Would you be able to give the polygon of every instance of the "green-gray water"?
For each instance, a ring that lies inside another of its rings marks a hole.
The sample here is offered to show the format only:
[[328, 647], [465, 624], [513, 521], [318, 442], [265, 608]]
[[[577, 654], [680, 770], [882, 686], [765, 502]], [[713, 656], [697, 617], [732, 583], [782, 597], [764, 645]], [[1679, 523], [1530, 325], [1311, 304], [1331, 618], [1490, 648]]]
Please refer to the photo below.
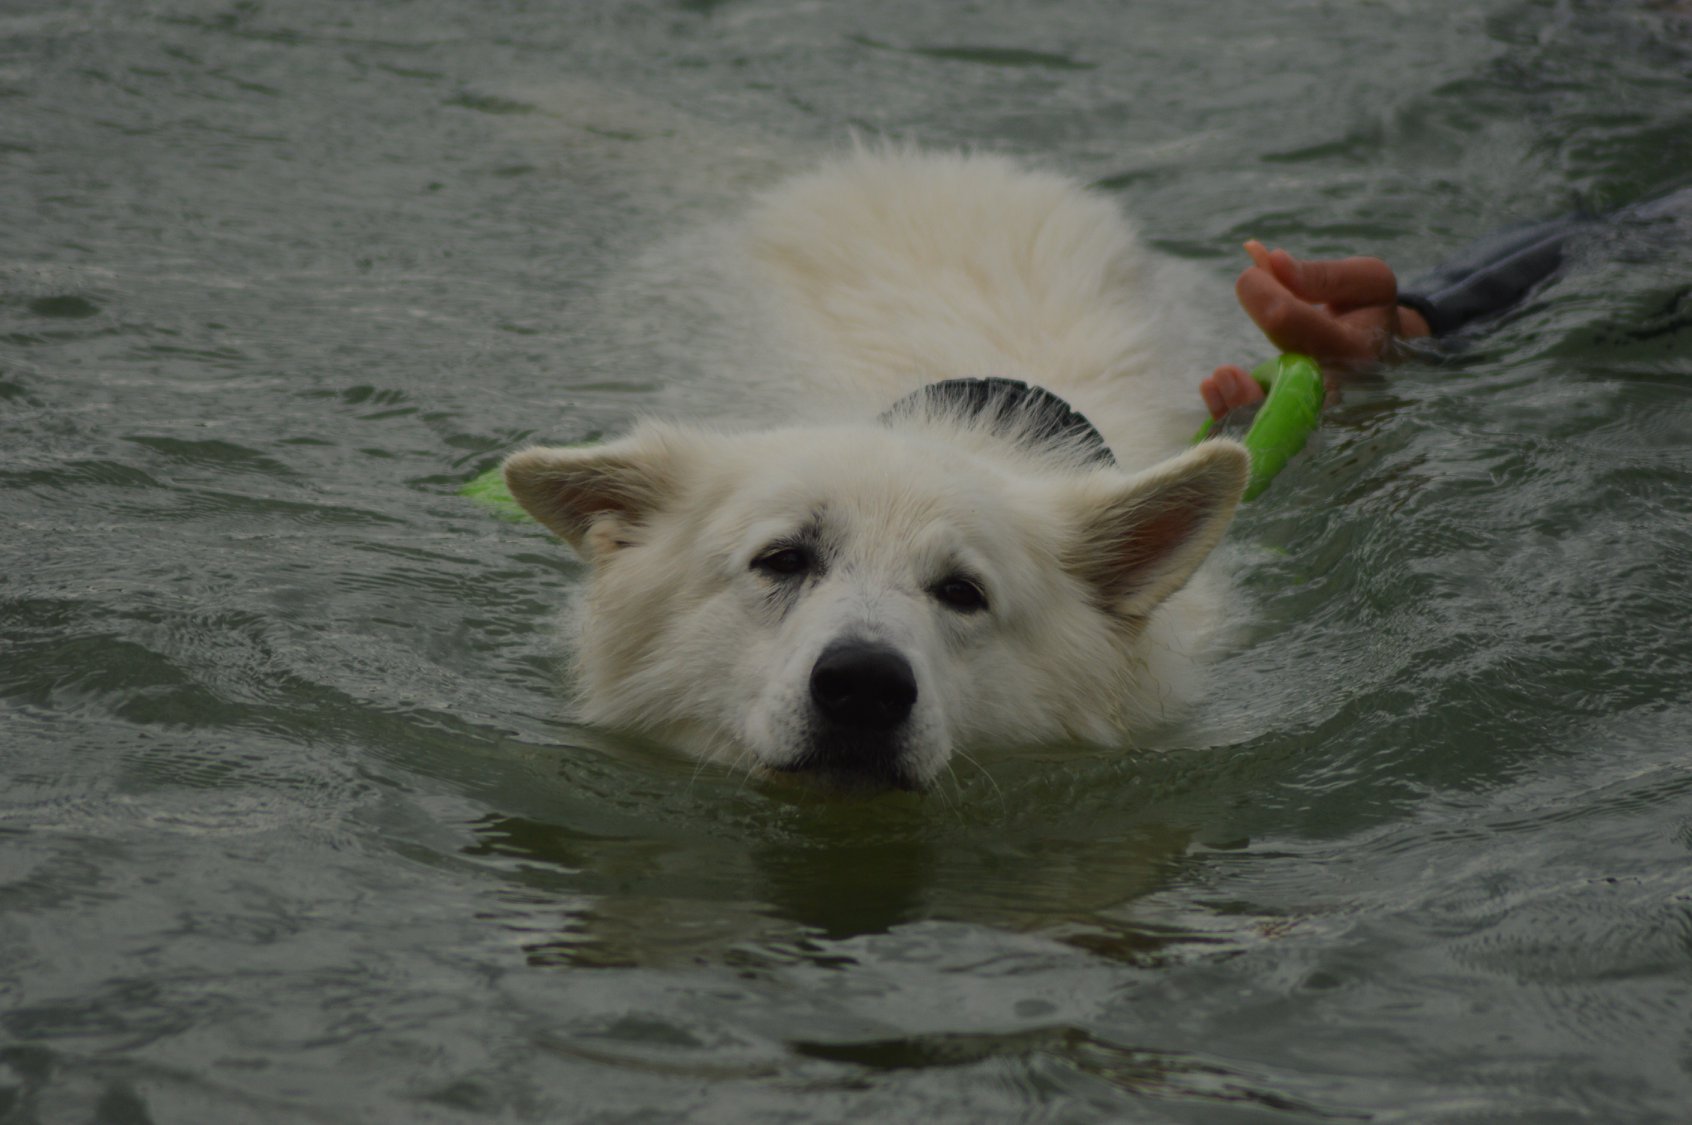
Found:
[[765, 0], [575, 3], [0, 0], [0, 1122], [927, 1121], [1685, 1121], [1692, 1095], [1692, 230], [1600, 240], [1550, 290], [1446, 364], [1414, 363], [1350, 394], [1306, 455], [1235, 526], [1251, 625], [1181, 752], [1019, 756], [931, 796], [842, 805], [707, 769], [567, 725], [551, 614], [581, 570], [533, 526], [502, 522], [456, 496], [458, 486], [530, 437], [580, 441], [686, 396], [688, 339], [665, 315], [607, 334], [604, 280], [659, 239], [689, 229], [857, 131], [1004, 149], [1077, 174], [1116, 195], [1164, 250], [1198, 261], [1224, 297], [1251, 235], [1312, 254], [1376, 252], [1411, 272], [1500, 224], [1649, 197], [1692, 178], [1692, 20], [1683, 4], [1506, 2], [1440, 5], [790, 3]]

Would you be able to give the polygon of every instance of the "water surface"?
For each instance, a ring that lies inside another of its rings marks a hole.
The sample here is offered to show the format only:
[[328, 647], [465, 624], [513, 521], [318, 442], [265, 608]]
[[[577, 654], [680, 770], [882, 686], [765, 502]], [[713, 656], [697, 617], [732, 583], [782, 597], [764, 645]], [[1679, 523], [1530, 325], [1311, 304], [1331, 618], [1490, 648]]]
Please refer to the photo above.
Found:
[[1097, 183], [1226, 293], [1249, 235], [1315, 254], [1372, 251], [1413, 272], [1499, 224], [1646, 198], [1692, 178], [1692, 27], [1682, 5], [1500, 2], [1445, 6], [798, 3], [740, 0], [582, 4], [63, 1], [0, 8], [0, 1122], [632, 1120], [1682, 1121], [1692, 1100], [1692, 391], [1687, 224], [1595, 239], [1566, 276], [1462, 352], [1354, 389], [1317, 441], [1233, 531], [1251, 622], [1179, 751], [1029, 755], [963, 772], [941, 795], [845, 805], [721, 773], [569, 725], [552, 613], [582, 570], [533, 526], [502, 523], [456, 496], [458, 486], [528, 439], [586, 440], [649, 410], [717, 406], [669, 309], [613, 306], [604, 293], [624, 265], [859, 131], [1010, 151]]

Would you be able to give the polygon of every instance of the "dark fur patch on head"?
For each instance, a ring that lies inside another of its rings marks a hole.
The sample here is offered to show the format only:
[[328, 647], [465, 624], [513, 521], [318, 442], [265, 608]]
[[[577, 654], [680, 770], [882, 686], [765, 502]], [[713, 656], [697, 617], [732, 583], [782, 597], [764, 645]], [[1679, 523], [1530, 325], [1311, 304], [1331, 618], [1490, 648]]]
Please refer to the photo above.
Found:
[[951, 379], [929, 384], [903, 398], [881, 415], [881, 420], [891, 423], [907, 418], [953, 418], [975, 424], [1033, 449], [1055, 447], [1081, 453], [1085, 461], [1114, 466], [1115, 458], [1096, 427], [1060, 397], [1043, 388], [1002, 377]]

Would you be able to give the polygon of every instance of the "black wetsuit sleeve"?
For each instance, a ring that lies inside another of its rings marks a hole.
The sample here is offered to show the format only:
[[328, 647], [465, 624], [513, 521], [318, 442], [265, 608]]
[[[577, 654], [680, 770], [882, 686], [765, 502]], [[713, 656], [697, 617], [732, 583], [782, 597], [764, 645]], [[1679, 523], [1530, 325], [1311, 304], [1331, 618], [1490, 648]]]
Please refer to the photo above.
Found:
[[1435, 337], [1448, 335], [1474, 322], [1508, 310], [1562, 267], [1569, 242], [1592, 228], [1598, 220], [1589, 215], [1573, 215], [1549, 221], [1513, 228], [1487, 236], [1423, 276], [1409, 283], [1398, 295], [1398, 303], [1423, 315]]
[[1562, 269], [1575, 242], [1604, 228], [1636, 227], [1662, 221], [1685, 223], [1692, 214], [1692, 187], [1682, 187], [1657, 198], [1602, 216], [1578, 213], [1547, 221], [1508, 228], [1483, 238], [1427, 274], [1410, 282], [1400, 293], [1397, 302], [1422, 314], [1435, 336], [1450, 335], [1471, 324], [1508, 310]]

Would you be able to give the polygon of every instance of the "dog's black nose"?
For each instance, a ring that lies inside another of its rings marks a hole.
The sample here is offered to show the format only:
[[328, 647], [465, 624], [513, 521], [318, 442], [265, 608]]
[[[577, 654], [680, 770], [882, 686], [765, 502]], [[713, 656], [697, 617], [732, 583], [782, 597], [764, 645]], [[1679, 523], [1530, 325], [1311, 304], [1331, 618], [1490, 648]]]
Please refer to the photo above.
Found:
[[889, 646], [858, 640], [834, 642], [821, 653], [813, 668], [810, 679], [811, 696], [820, 713], [837, 726], [865, 731], [891, 731], [907, 719], [918, 695], [915, 675], [907, 659]]

